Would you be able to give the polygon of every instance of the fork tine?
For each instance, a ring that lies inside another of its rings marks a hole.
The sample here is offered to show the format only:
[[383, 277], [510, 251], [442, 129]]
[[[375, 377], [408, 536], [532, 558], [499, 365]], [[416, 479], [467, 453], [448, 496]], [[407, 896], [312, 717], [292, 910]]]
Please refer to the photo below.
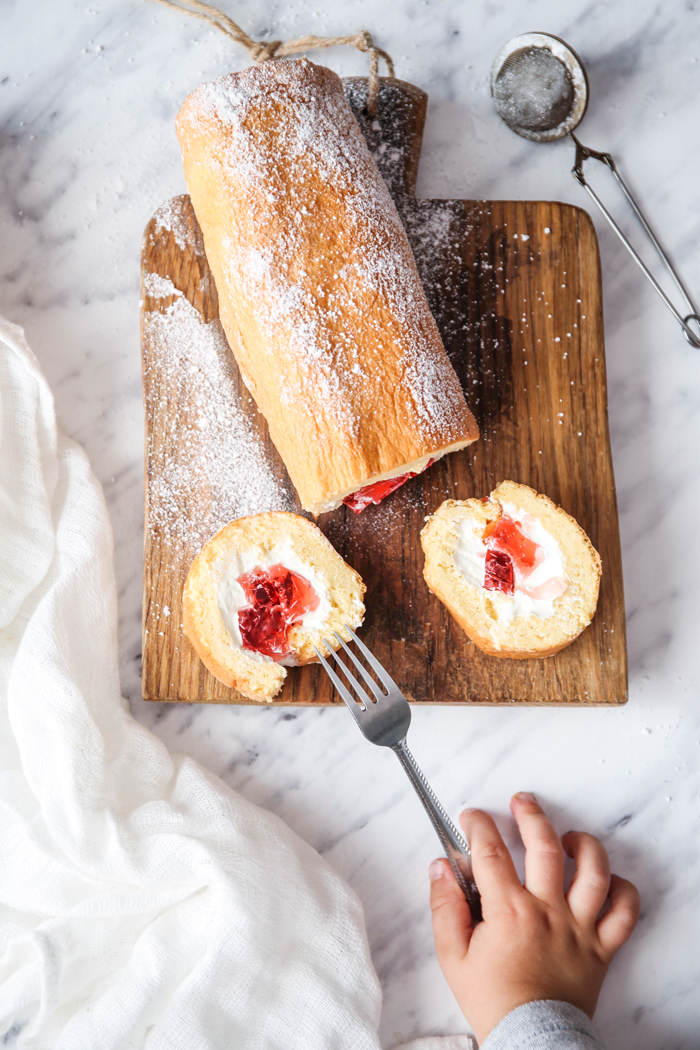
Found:
[[393, 688], [400, 692], [397, 685], [379, 661], [348, 625], [344, 625], [349, 634], [387, 691]]
[[[352, 672], [340, 658], [336, 650], [332, 649], [325, 639], [323, 640], [330, 650], [330, 654], [355, 690], [356, 694], [354, 699], [361, 701], [362, 709], [366, 710], [373, 702], [361, 684]], [[353, 658], [356, 664], [357, 662], [350, 651], [349, 655]], [[348, 652], [347, 647], [344, 646]]]
[[335, 636], [359, 672], [366, 686], [370, 688], [377, 702], [386, 697], [386, 692], [381, 691], [366, 669], [338, 632], [334, 632]]
[[[359, 725], [359, 721], [362, 709], [347, 688], [328, 661], [322, 654], [314, 643], [314, 648], [321, 663], [336, 689], [344, 702]], [[330, 652], [333, 652], [332, 648], [324, 638], [323, 643]]]

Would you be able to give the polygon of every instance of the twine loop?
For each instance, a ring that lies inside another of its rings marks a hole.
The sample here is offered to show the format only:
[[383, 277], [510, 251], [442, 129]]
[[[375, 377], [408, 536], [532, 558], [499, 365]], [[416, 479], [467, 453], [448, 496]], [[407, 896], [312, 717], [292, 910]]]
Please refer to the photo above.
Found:
[[249, 52], [251, 59], [256, 63], [261, 63], [275, 58], [278, 50], [282, 44], [282, 41], [270, 41], [268, 42], [260, 41], [255, 43]]
[[235, 42], [246, 48], [252, 61], [259, 63], [302, 53], [310, 49], [346, 45], [353, 46], [360, 51], [369, 55], [369, 80], [367, 104], [368, 113], [374, 117], [379, 91], [379, 58], [384, 59], [389, 77], [394, 77], [394, 64], [388, 53], [375, 45], [371, 34], [366, 29], [351, 35], [331, 37], [305, 36], [289, 41], [255, 41], [227, 15], [202, 0], [155, 0], [157, 2], [199, 19], [222, 32]]

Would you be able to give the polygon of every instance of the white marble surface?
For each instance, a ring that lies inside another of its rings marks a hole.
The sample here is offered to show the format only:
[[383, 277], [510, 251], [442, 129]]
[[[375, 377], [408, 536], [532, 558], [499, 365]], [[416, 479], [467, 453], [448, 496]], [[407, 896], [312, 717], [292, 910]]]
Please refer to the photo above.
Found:
[[[142, 424], [138, 332], [138, 260], [142, 228], [158, 203], [184, 188], [172, 123], [180, 101], [197, 82], [245, 64], [243, 53], [200, 24], [146, 2], [47, 0], [34, 5], [4, 0], [0, 55], [0, 312], [23, 325], [53, 385], [63, 426], [86, 447], [105, 490], [115, 529], [123, 684], [135, 714], [174, 747], [194, 755], [247, 797], [275, 810], [323, 853], [355, 886], [365, 905], [369, 937], [386, 996], [381, 1031], [386, 1045], [411, 1035], [464, 1030], [464, 1023], [434, 961], [427, 905], [427, 863], [437, 851], [432, 832], [390, 755], [366, 747], [342, 711], [146, 706], [139, 700], [140, 602], [142, 503]], [[638, 882], [645, 906], [638, 933], [616, 962], [603, 993], [598, 1020], [611, 1046], [632, 1050], [696, 1046], [700, 972], [700, 732], [697, 592], [700, 566], [698, 476], [700, 351], [692, 351], [607, 229], [598, 224], [603, 265], [611, 427], [618, 488], [627, 602], [631, 698], [620, 710], [416, 709], [411, 742], [437, 790], [455, 812], [462, 802], [492, 808], [510, 836], [506, 800], [515, 789], [532, 789], [550, 806], [560, 831], [581, 825], [604, 837], [616, 868]], [[254, 35], [282, 37], [370, 28], [395, 58], [398, 75], [425, 88], [431, 96], [418, 192], [425, 196], [555, 198], [586, 204], [570, 173], [569, 145], [534, 146], [509, 133], [492, 112], [487, 86], [491, 56], [511, 35], [537, 28], [569, 39], [587, 61], [593, 93], [581, 138], [618, 156], [691, 286], [700, 293], [697, 106], [700, 95], [700, 12], [693, 1], [622, 0], [614, 5], [584, 0], [457, 4], [412, 0], [311, 4], [241, 1], [228, 7]], [[364, 56], [335, 49], [325, 57], [340, 73], [365, 73]]]

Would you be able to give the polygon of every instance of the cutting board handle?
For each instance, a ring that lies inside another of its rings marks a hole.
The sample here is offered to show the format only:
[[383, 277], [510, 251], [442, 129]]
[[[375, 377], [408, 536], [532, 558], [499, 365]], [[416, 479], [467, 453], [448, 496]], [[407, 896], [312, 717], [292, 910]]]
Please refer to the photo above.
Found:
[[368, 77], [351, 77], [342, 79], [345, 94], [364, 135], [377, 165], [394, 198], [407, 195], [414, 196], [428, 99], [427, 94], [413, 84], [392, 78], [381, 78], [375, 117], [367, 113]]

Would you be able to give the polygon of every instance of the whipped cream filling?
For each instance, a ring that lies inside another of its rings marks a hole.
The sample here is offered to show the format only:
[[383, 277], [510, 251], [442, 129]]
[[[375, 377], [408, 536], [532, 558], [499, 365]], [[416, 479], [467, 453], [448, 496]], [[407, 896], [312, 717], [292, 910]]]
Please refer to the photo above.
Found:
[[483, 542], [484, 523], [466, 519], [460, 520], [457, 527], [457, 542], [454, 553], [454, 559], [457, 570], [471, 586], [484, 589], [493, 608], [497, 623], [506, 625], [518, 617], [528, 617], [535, 615], [545, 620], [554, 614], [554, 602], [567, 588], [564, 558], [557, 540], [542, 524], [540, 520], [511, 503], [503, 502], [501, 506], [504, 513], [518, 523], [523, 534], [540, 548], [539, 561], [525, 578], [514, 563], [514, 593], [510, 595], [498, 590], [485, 590], [484, 585], [487, 544]]
[[[435, 463], [453, 449], [449, 448], [426, 455], [409, 463], [403, 464], [387, 472], [375, 475], [365, 481], [360, 485], [345, 492], [340, 497], [315, 506], [312, 511], [316, 514], [320, 514], [332, 511], [342, 505], [344, 499], [363, 488], [384, 481], [390, 480], [408, 473], [421, 474], [426, 468], [431, 459]], [[459, 445], [454, 448], [463, 447]]]
[[[318, 607], [305, 613], [295, 625], [311, 631], [320, 630], [328, 619], [331, 609], [328, 584], [325, 576], [300, 558], [289, 541], [285, 539], [267, 550], [257, 547], [251, 547], [229, 554], [220, 560], [217, 569], [219, 577], [217, 588], [217, 601], [221, 618], [235, 648], [244, 649], [238, 621], [238, 611], [250, 605], [238, 580], [240, 576], [257, 568], [266, 569], [278, 564], [302, 576], [311, 584], [319, 599]], [[245, 648], [246, 654], [261, 661], [272, 660], [270, 656]], [[296, 665], [292, 654], [276, 662], [288, 666]]]

